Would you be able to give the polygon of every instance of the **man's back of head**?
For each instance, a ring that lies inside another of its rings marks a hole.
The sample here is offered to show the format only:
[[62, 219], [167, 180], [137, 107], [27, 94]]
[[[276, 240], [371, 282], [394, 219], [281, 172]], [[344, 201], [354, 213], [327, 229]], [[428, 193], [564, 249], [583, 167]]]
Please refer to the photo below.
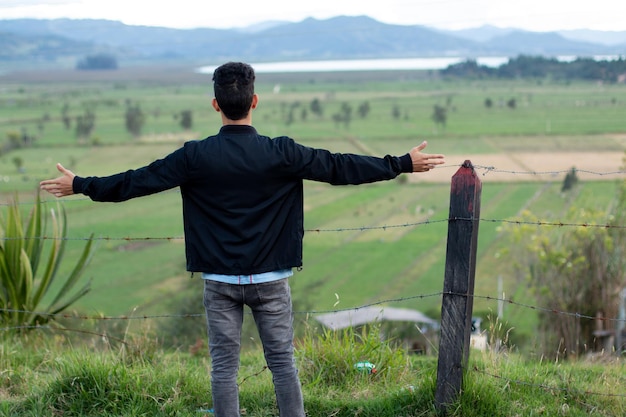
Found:
[[245, 118], [249, 113], [252, 103], [254, 92], [255, 73], [253, 68], [247, 64], [239, 62], [229, 62], [222, 65], [215, 70], [213, 76], [214, 90], [214, 94], [220, 109], [227, 118], [231, 120], [240, 120]]

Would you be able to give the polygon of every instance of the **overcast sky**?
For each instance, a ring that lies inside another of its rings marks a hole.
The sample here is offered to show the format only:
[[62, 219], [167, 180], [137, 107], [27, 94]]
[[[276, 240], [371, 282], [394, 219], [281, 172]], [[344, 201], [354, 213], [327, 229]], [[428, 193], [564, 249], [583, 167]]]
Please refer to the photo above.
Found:
[[0, 0], [0, 19], [25, 18], [91, 18], [117, 20], [127, 24], [187, 28], [201, 27], [218, 28], [242, 27], [270, 20], [300, 21], [308, 17], [322, 19], [342, 15], [366, 15], [385, 23], [408, 25], [416, 24], [445, 29], [472, 28], [487, 24], [502, 27], [512, 27], [535, 31], [547, 31], [582, 28], [611, 31], [626, 31], [626, 0], [512, 0], [329, 0], [292, 1], [286, 0], [214, 0], [210, 2], [203, 0]]

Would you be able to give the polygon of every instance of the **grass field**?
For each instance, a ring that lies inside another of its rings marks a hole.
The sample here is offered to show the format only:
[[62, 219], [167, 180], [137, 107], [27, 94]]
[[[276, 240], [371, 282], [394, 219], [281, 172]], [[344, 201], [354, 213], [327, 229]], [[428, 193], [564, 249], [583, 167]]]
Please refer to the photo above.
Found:
[[[75, 417], [152, 416], [158, 417], [211, 415], [209, 364], [206, 356], [184, 353], [155, 351], [147, 341], [132, 344], [138, 350], [112, 349], [99, 352], [75, 347], [71, 350], [50, 338], [42, 340], [35, 338], [28, 341], [9, 341], [0, 348], [3, 377], [0, 381], [0, 414], [9, 417], [35, 417], [64, 415]], [[479, 352], [472, 355], [462, 394], [446, 415], [450, 417], [570, 416], [577, 417], [611, 417], [624, 415], [626, 407], [622, 390], [624, 361], [560, 363], [526, 361], [514, 354], [501, 355]], [[354, 371], [353, 362], [372, 345], [350, 344], [351, 338], [332, 337], [322, 340], [307, 340], [299, 345], [297, 356], [300, 364], [305, 408], [309, 417], [348, 417], [361, 416], [394, 417], [435, 417], [443, 415], [436, 411], [433, 398], [435, 390], [437, 364], [434, 357], [411, 355], [383, 348], [368, 352], [387, 360], [374, 376]], [[243, 354], [240, 371], [240, 401], [243, 415], [266, 417], [277, 415], [270, 372], [265, 371], [261, 349]], [[40, 348], [33, 351], [32, 343]]]
[[[484, 318], [492, 346], [498, 338], [506, 340], [502, 351], [472, 352], [461, 395], [449, 417], [570, 416], [619, 416], [626, 411], [623, 390], [624, 360], [608, 355], [569, 361], [548, 361], [536, 351], [537, 313], [532, 295], [515, 270], [501, 229], [526, 209], [539, 218], [558, 223], [572, 207], [605, 210], [614, 203], [619, 182], [624, 180], [626, 86], [585, 83], [560, 84], [521, 80], [508, 82], [443, 80], [429, 72], [260, 75], [258, 82], [261, 104], [253, 119], [259, 131], [270, 136], [286, 134], [305, 144], [335, 151], [378, 155], [403, 153], [426, 138], [429, 152], [446, 154], [447, 164], [426, 174], [415, 174], [384, 183], [342, 187], [310, 182], [305, 184], [304, 267], [291, 278], [297, 331], [296, 350], [307, 413], [311, 416], [433, 417], [437, 360], [431, 355], [409, 355], [405, 349], [394, 350], [373, 330], [363, 336], [337, 332], [322, 334], [314, 319], [319, 313], [373, 304], [416, 309], [438, 319], [443, 287], [451, 178], [466, 159], [471, 161], [482, 184], [481, 214], [476, 271], [474, 315]], [[180, 191], [173, 190], [120, 204], [95, 203], [80, 195], [61, 200], [68, 214], [69, 238], [62, 273], [67, 273], [91, 232], [96, 236], [97, 250], [84, 278], [92, 280], [92, 291], [75, 306], [77, 312], [91, 319], [59, 318], [64, 330], [39, 330], [13, 338], [6, 332], [0, 345], [0, 416], [198, 416], [211, 408], [209, 365], [201, 300], [201, 280], [185, 271]], [[186, 68], [131, 68], [110, 72], [39, 71], [0, 75], [0, 181], [0, 214], [8, 201], [17, 196], [25, 213], [31, 208], [39, 180], [57, 175], [53, 166], [59, 161], [80, 175], [106, 175], [141, 166], [176, 149], [186, 140], [204, 138], [219, 129], [219, 116], [210, 109], [209, 79]], [[246, 415], [276, 416], [272, 384], [255, 333], [246, 331], [240, 373], [241, 403]], [[62, 108], [67, 105], [73, 122], [87, 107], [96, 113], [95, 130], [89, 138], [78, 139], [62, 122]], [[134, 138], [123, 127], [126, 101], [139, 103], [147, 118], [142, 136]], [[377, 361], [380, 371], [376, 376], [355, 373], [353, 363], [365, 359]], [[25, 133], [35, 139], [33, 146], [8, 150], [3, 144]], [[569, 192], [561, 192], [563, 177], [574, 166], [581, 181]], [[332, 117], [346, 103], [353, 109], [349, 125], [336, 124]], [[187, 108], [193, 111], [193, 129], [182, 130], [175, 116]], [[447, 107], [447, 125], [436, 125], [431, 118], [434, 104]], [[187, 336], [175, 349], [160, 349], [167, 333]], [[516, 302], [505, 304], [503, 317], [494, 319], [500, 294]], [[304, 111], [315, 98], [322, 101], [323, 116]], [[367, 100], [370, 114], [360, 119], [356, 109]], [[46, 195], [48, 208], [56, 207], [56, 200]], [[100, 318], [131, 315], [138, 320]], [[513, 97], [517, 101], [514, 110], [504, 104]], [[494, 106], [486, 108], [485, 99], [493, 99]]]
[[[348, 73], [342, 76], [306, 74], [281, 82], [277, 76], [258, 77], [261, 103], [254, 116], [255, 126], [267, 136], [288, 135], [307, 145], [344, 153], [403, 154], [423, 139], [430, 141], [427, 151], [447, 154], [447, 165], [430, 173], [411, 175], [408, 181], [394, 181], [355, 187], [339, 187], [307, 182], [305, 192], [305, 264], [291, 280], [297, 309], [308, 313], [379, 303], [417, 309], [437, 318], [444, 271], [450, 179], [466, 158], [473, 162], [483, 186], [481, 221], [476, 279], [476, 294], [497, 298], [497, 280], [503, 277], [505, 292], [524, 300], [526, 291], [511, 277], [510, 262], [497, 256], [500, 243], [499, 220], [510, 219], [526, 208], [541, 218], [558, 219], [569, 207], [590, 204], [604, 210], [612, 203], [626, 145], [626, 86], [585, 83], [557, 84], [522, 81], [446, 81], [433, 76], [411, 77], [399, 72], [395, 81], [372, 74], [355, 82]], [[0, 155], [0, 183], [3, 203], [17, 193], [26, 211], [40, 179], [56, 176], [54, 164], [59, 161], [81, 175], [106, 175], [143, 165], [174, 150], [186, 140], [207, 137], [219, 128], [219, 115], [211, 110], [209, 77], [178, 71], [155, 73], [91, 74], [71, 83], [67, 72], [16, 75], [0, 80], [0, 134], [25, 131], [37, 137], [33, 147], [12, 150]], [[180, 196], [176, 189], [162, 194], [119, 204], [97, 204], [77, 195], [62, 202], [69, 213], [68, 259], [78, 254], [86, 236], [94, 231], [99, 247], [86, 275], [93, 280], [92, 291], [76, 307], [91, 314], [168, 314], [166, 303], [190, 283], [184, 260]], [[79, 139], [62, 125], [61, 112], [66, 103], [73, 118], [89, 107], [96, 113], [96, 128], [89, 139]], [[126, 100], [139, 104], [148, 118], [142, 136], [134, 139], [125, 129], [123, 118]], [[534, 331], [534, 313], [509, 307], [505, 318], [522, 340]], [[583, 181], [573, 196], [559, 193], [564, 173], [575, 165]], [[331, 118], [346, 102], [353, 108], [350, 124], [335, 124]], [[183, 131], [174, 115], [185, 109], [193, 110], [193, 129]], [[447, 106], [447, 125], [437, 127], [431, 118], [434, 104]], [[475, 313], [485, 316], [496, 311], [495, 301], [476, 300]], [[315, 98], [322, 101], [323, 116], [304, 111]], [[355, 110], [366, 101], [371, 111], [362, 119]], [[401, 110], [398, 119], [391, 116], [394, 105]], [[294, 109], [294, 122], [286, 123], [290, 109]], [[515, 109], [502, 104], [515, 97]], [[14, 158], [20, 157], [23, 167], [18, 172]], [[495, 101], [490, 109], [484, 105], [486, 97]]]

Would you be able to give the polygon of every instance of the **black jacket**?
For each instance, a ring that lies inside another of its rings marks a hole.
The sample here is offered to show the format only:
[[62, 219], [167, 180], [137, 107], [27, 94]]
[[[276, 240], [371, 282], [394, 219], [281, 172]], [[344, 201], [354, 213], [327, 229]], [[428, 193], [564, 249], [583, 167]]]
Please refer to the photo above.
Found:
[[298, 144], [288, 137], [271, 138], [259, 135], [252, 126], [224, 125], [217, 135], [202, 140], [186, 142], [183, 147], [145, 167], [105, 177], [74, 177], [73, 192], [85, 194], [95, 201], [119, 202], [180, 186], [182, 197], [187, 267], [188, 271], [236, 275], [245, 275], [302, 266], [303, 212], [303, 179], [326, 182], [335, 185], [358, 184], [391, 179], [403, 172], [413, 171], [409, 154], [399, 157], [386, 156], [382, 158], [349, 154], [334, 154], [326, 150], [309, 148]]

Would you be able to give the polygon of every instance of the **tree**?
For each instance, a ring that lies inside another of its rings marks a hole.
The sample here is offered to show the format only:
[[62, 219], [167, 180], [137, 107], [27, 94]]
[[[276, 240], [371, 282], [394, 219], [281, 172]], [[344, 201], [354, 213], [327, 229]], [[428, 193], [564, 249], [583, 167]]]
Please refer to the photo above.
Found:
[[516, 99], [514, 98], [512, 98], [507, 101], [507, 106], [511, 109], [515, 109], [517, 105]]
[[479, 65], [475, 59], [468, 59], [465, 61], [449, 65], [446, 69], [441, 70], [441, 74], [445, 76], [458, 77], [474, 79], [479, 79], [491, 76], [495, 73], [495, 70], [485, 65]]
[[370, 111], [370, 105], [368, 101], [364, 101], [366, 102], [361, 103], [358, 108], [357, 111], [358, 115], [362, 118], [366, 118]]
[[20, 157], [20, 156], [16, 156], [12, 158], [12, 162], [13, 162], [15, 166], [17, 171], [21, 173], [22, 172], [24, 172], [24, 166], [23, 168], [24, 163], [23, 158]]
[[343, 102], [341, 107], [337, 113], [333, 114], [333, 120], [337, 126], [342, 123], [348, 128], [351, 121], [352, 115], [352, 108], [348, 102]]
[[401, 116], [401, 111], [400, 107], [396, 104], [394, 104], [392, 108], [392, 117], [394, 120], [398, 120]]
[[285, 116], [285, 124], [286, 126], [290, 126], [294, 122], [295, 118], [294, 113], [294, 107], [290, 107]]
[[83, 139], [89, 137], [93, 131], [95, 127], [95, 122], [96, 116], [91, 110], [87, 109], [83, 115], [77, 116], [76, 120], [76, 124], [75, 131], [76, 137]]
[[15, 149], [25, 148], [29, 147], [33, 145], [37, 138], [34, 136], [29, 134], [26, 128], [22, 126], [21, 132], [16, 131], [12, 130], [7, 132], [8, 143], [3, 146], [3, 151], [9, 151]]
[[4, 151], [9, 151], [14, 149], [18, 149], [22, 147], [22, 143], [21, 136], [20, 132], [13, 130], [7, 132], [7, 136], [8, 142], [4, 147]]
[[62, 119], [65, 129], [68, 130], [71, 128], [71, 118], [69, 115], [69, 106], [66, 102], [62, 109]]
[[312, 113], [318, 117], [322, 117], [323, 113], [321, 102], [318, 98], [314, 98], [311, 102], [310, 105], [310, 109]]
[[190, 110], [182, 110], [180, 114], [180, 125], [183, 129], [188, 130], [192, 128], [193, 124], [193, 112]]
[[626, 60], [622, 57], [609, 60], [599, 60], [588, 57], [579, 57], [570, 62], [560, 61], [556, 58], [548, 58], [541, 56], [533, 56], [521, 55], [515, 58], [511, 58], [507, 63], [501, 65], [497, 68], [490, 68], [484, 65], [478, 65], [475, 60], [468, 60], [464, 62], [453, 64], [440, 71], [443, 76], [469, 78], [504, 78], [508, 79], [523, 78], [531, 78], [540, 79], [548, 77], [569, 80], [573, 79], [598, 80], [612, 83], [619, 82], [620, 76], [626, 72]]
[[346, 125], [347, 128], [348, 126], [351, 121], [352, 115], [352, 111], [353, 111], [352, 107], [349, 103], [345, 102], [343, 102], [341, 106], [341, 110], [340, 111], [343, 117], [344, 122]]
[[431, 118], [435, 123], [436, 125], [440, 125], [445, 128], [447, 120], [447, 111], [446, 107], [441, 106], [437, 104], [433, 106], [433, 115], [432, 113]]
[[133, 105], [131, 101], [127, 99], [126, 105], [125, 120], [125, 124], [127, 131], [135, 137], [140, 136], [146, 119], [145, 115], [138, 104]]
[[[59, 267], [63, 260], [67, 234], [66, 213], [60, 205], [50, 211], [52, 226], [51, 235], [47, 230], [47, 219], [42, 209], [43, 205], [37, 193], [36, 201], [26, 222], [22, 220], [21, 208], [16, 197], [7, 207], [6, 216], [0, 216], [0, 259], [0, 323], [6, 326], [16, 327], [18, 332], [24, 333], [32, 326], [43, 325], [54, 319], [55, 315], [67, 309], [90, 290], [90, 281], [75, 291], [74, 290], [92, 257], [93, 234], [88, 238], [81, 254], [76, 261], [75, 266], [60, 285], [51, 286], [59, 277]], [[58, 288], [56, 294], [47, 295], [53, 288]], [[47, 306], [41, 306], [45, 300], [49, 300]], [[50, 239], [45, 240], [41, 237], [47, 235]], [[46, 242], [52, 242], [47, 249]]]
[[[593, 333], [596, 322], [579, 316], [596, 317], [599, 313], [607, 317], [617, 317], [618, 296], [626, 281], [626, 232], [620, 227], [572, 227], [556, 229], [552, 227], [536, 227], [542, 221], [528, 212], [524, 212], [517, 227], [507, 224], [503, 228], [509, 241], [506, 247], [511, 248], [507, 255], [513, 262], [522, 285], [535, 297], [536, 304], [545, 310], [539, 310], [540, 327], [544, 355], [576, 356], [594, 345], [595, 339]], [[614, 207], [610, 213], [586, 208], [571, 209], [565, 222], [575, 224], [622, 224], [626, 216], [626, 194], [623, 187]], [[554, 314], [561, 311], [568, 314]]]

